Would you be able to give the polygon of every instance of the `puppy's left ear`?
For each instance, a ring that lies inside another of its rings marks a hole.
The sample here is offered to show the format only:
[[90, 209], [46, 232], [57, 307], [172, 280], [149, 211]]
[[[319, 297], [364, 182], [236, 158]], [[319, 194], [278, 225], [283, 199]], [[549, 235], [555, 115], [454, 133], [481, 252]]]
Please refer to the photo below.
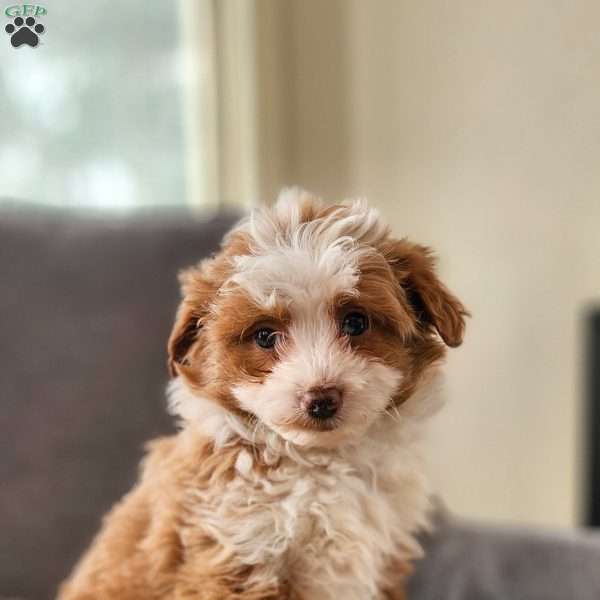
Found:
[[448, 347], [457, 347], [462, 343], [465, 327], [465, 317], [471, 316], [463, 305], [446, 287], [438, 278], [435, 269], [435, 260], [432, 252], [429, 248], [401, 239], [387, 243], [382, 251], [402, 288], [421, 329], [435, 330]]

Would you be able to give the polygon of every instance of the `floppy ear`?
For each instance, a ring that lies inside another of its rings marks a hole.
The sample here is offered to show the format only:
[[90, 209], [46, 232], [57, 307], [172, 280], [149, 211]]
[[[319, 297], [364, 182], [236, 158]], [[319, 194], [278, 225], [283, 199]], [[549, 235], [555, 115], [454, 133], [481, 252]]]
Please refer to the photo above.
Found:
[[392, 241], [383, 248], [383, 252], [405, 294], [408, 301], [415, 314], [419, 325], [427, 329], [435, 329], [447, 346], [456, 347], [462, 343], [465, 327], [465, 318], [470, 315], [463, 305], [445, 286], [438, 278], [435, 272], [435, 261], [432, 251], [427, 247], [411, 243], [405, 239]]
[[169, 338], [167, 347], [168, 351], [168, 367], [170, 375], [174, 377], [178, 375], [178, 366], [185, 365], [189, 365], [189, 361], [187, 357], [188, 352], [191, 346], [196, 339], [201, 325], [192, 308], [183, 300], [178, 309], [174, 325]]
[[214, 286], [209, 279], [203, 276], [202, 264], [198, 267], [192, 267], [181, 272], [179, 277], [183, 299], [177, 311], [174, 325], [167, 344], [168, 356], [168, 367], [170, 375], [174, 377], [180, 374], [190, 363], [190, 349], [200, 334], [203, 324], [203, 319], [207, 316], [210, 304], [215, 292]]

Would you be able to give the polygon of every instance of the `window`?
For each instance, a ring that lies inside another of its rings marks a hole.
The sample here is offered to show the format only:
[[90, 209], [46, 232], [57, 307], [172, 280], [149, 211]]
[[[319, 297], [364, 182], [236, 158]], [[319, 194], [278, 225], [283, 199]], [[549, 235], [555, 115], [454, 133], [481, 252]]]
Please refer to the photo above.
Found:
[[202, 18], [202, 12], [210, 9], [208, 2], [175, 2], [153, 2], [133, 0], [118, 3], [102, 0], [75, 3], [65, 0], [54, 0], [45, 4], [48, 13], [39, 18], [46, 28], [37, 47], [12, 47], [7, 34], [2, 41], [4, 65], [0, 77], [0, 174], [0, 198], [58, 205], [124, 209], [147, 205], [170, 205], [205, 202], [203, 181], [210, 178], [206, 156], [213, 153], [210, 122], [209, 105], [201, 99], [210, 96], [212, 84], [210, 66], [198, 52], [201, 44], [194, 47], [193, 64], [190, 64], [190, 20]]

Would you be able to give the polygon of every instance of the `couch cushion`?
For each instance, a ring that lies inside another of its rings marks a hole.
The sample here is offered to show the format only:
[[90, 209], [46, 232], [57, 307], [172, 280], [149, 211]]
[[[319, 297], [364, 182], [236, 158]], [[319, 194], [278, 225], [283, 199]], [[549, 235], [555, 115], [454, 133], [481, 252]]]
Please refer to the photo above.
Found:
[[415, 573], [410, 582], [408, 600], [598, 600], [600, 596], [600, 534], [589, 532], [543, 531], [529, 528], [501, 527], [470, 523], [439, 513], [437, 525], [433, 535], [424, 537], [425, 558], [417, 563]]
[[43, 210], [4, 205], [0, 211], [0, 510], [0, 596], [47, 600], [91, 539], [103, 513], [133, 484], [144, 441], [173, 428], [164, 408], [164, 389], [167, 378], [165, 345], [178, 300], [177, 271], [215, 250], [225, 230], [234, 222], [232, 216], [220, 216], [201, 222], [188, 215], [156, 214], [117, 218], [84, 217], [57, 210]]

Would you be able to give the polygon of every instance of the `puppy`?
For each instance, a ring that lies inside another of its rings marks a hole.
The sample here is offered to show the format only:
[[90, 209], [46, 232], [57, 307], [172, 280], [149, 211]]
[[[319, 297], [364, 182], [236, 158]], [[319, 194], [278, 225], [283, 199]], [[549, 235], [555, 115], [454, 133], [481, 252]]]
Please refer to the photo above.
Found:
[[429, 492], [418, 448], [424, 422], [438, 407], [439, 368], [447, 346], [456, 347], [462, 342], [466, 309], [436, 277], [430, 250], [403, 239], [394, 239], [375, 211], [361, 201], [327, 207], [301, 190], [287, 190], [272, 209], [259, 209], [227, 234], [220, 253], [181, 274], [183, 299], [168, 343], [170, 408], [181, 420], [181, 433], [150, 443], [137, 486], [106, 516], [103, 528], [59, 594], [61, 600], [115, 600], [192, 599], [213, 600], [376, 600], [403, 598], [402, 585], [411, 563], [421, 552], [414, 535], [428, 524]]

